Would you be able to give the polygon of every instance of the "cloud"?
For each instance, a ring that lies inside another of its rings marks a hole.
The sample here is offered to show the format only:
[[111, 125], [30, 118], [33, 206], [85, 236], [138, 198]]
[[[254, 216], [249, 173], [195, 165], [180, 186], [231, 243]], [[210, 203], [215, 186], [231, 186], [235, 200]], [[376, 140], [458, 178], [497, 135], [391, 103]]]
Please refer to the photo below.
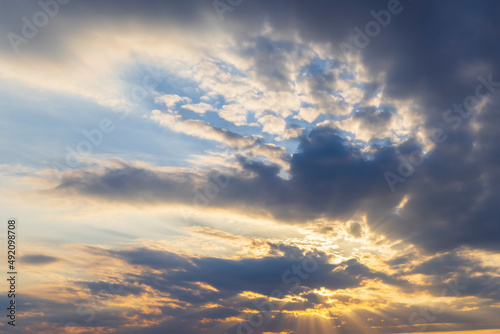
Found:
[[221, 142], [231, 147], [245, 147], [254, 144], [256, 140], [249, 137], [245, 137], [225, 129], [219, 128], [200, 120], [195, 120], [189, 119], [185, 120], [180, 116], [162, 112], [158, 110], [152, 110], [151, 119], [157, 122], [161, 125], [174, 131], [205, 139]]
[[461, 257], [454, 253], [448, 253], [443, 255], [437, 256], [425, 262], [418, 264], [413, 270], [414, 273], [423, 273], [429, 275], [440, 275], [454, 273], [459, 272], [464, 272], [465, 268], [469, 267], [470, 269], [474, 266], [473, 262], [469, 259]]
[[[332, 262], [322, 253], [321, 267], [283, 308], [302, 322], [304, 312], [330, 299], [345, 307], [359, 305], [348, 313], [366, 320], [371, 327], [400, 326], [414, 311], [404, 303], [371, 304], [352, 291], [361, 287], [369, 295], [377, 282], [390, 287], [377, 295], [390, 295], [395, 286], [407, 292], [414, 288], [406, 280], [423, 282], [417, 292], [439, 295], [443, 285], [456, 278], [467, 287], [461, 294], [478, 299], [459, 298], [432, 326], [436, 330], [449, 330], [447, 322], [469, 329], [476, 325], [497, 327], [498, 270], [457, 252], [464, 249], [499, 250], [500, 123], [498, 28], [499, 4], [464, 1], [402, 2], [402, 11], [355, 55], [345, 55], [339, 47], [342, 42], [353, 43], [354, 27], [365, 28], [375, 13], [387, 7], [387, 1], [250, 1], [246, 1], [219, 20], [211, 2], [116, 1], [69, 4], [15, 56], [5, 36], [9, 31], [20, 31], [21, 17], [32, 17], [39, 5], [16, 1], [3, 19], [0, 53], [1, 75], [14, 87], [25, 85], [39, 91], [50, 90], [68, 99], [80, 96], [109, 108], [123, 105], [123, 94], [144, 86], [142, 79], [151, 63], [161, 70], [162, 82], [146, 91], [135, 112], [150, 111], [155, 102], [166, 106], [165, 111], [155, 110], [143, 120], [164, 127], [165, 141], [174, 132], [216, 143], [219, 153], [205, 155], [204, 167], [216, 160], [224, 169], [216, 175], [229, 182], [205, 208], [220, 208], [293, 225], [295, 230], [321, 219], [320, 237], [330, 236], [340, 225], [348, 235], [352, 252], [364, 256]], [[280, 271], [299, 264], [306, 252], [295, 246], [270, 246], [271, 252], [261, 258], [218, 258], [211, 256], [189, 256], [147, 247], [106, 251], [111, 260], [122, 260], [135, 269], [126, 274], [131, 293], [125, 297], [160, 302], [141, 313], [110, 309], [94, 325], [102, 331], [114, 324], [145, 325], [151, 333], [168, 323], [168, 330], [177, 333], [199, 333], [207, 330], [223, 332], [252, 305], [248, 296], [264, 295], [280, 283]], [[68, 172], [51, 195], [88, 196], [135, 205], [194, 204], [197, 189], [206, 189], [215, 182], [207, 174], [140, 166], [129, 161], [144, 158], [139, 148], [125, 164], [97, 170], [90, 168]], [[30, 331], [56, 332], [70, 305], [32, 298], [25, 310], [55, 310]], [[362, 243], [368, 232], [381, 238], [376, 245], [394, 252], [415, 245], [415, 254], [403, 253], [386, 261], [388, 273], [368, 266], [372, 250]], [[414, 151], [426, 157], [391, 193], [383, 174], [388, 171], [396, 173]], [[494, 93], [482, 98], [478, 108], [466, 116], [456, 107], [477, 91]], [[316, 316], [340, 327], [346, 322], [341, 310], [317, 310]], [[21, 260], [30, 265], [51, 264], [62, 260], [46, 255], [28, 254]], [[277, 333], [294, 329], [277, 323], [297, 324], [281, 313], [269, 323], [269, 330]], [[99, 279], [81, 284], [94, 295], [109, 283]], [[444, 130], [444, 143], [429, 143], [435, 128]], [[340, 293], [320, 298], [316, 289], [329, 289]], [[264, 142], [269, 134], [277, 135], [278, 145]], [[343, 332], [363, 332], [349, 324]], [[52, 118], [52, 105], [44, 117]], [[161, 164], [171, 157], [157, 157]], [[218, 233], [218, 238], [231, 238], [226, 234]], [[30, 97], [24, 89], [17, 94]], [[418, 295], [425, 302], [430, 296]]]
[[[285, 295], [273, 301], [278, 307], [271, 318], [266, 320], [261, 328], [266, 331], [284, 330], [283, 320], [294, 328], [297, 317], [309, 317], [311, 312], [321, 316], [315, 320], [327, 319], [326, 324], [339, 320], [338, 324], [347, 333], [356, 333], [361, 325], [351, 319], [353, 313], [365, 320], [367, 324], [380, 326], [384, 324], [406, 326], [407, 320], [419, 307], [399, 302], [394, 295], [395, 289], [409, 298], [418, 288], [397, 275], [390, 275], [372, 268], [360, 260], [352, 258], [335, 263], [336, 257], [317, 250], [305, 251], [291, 244], [269, 243], [269, 253], [261, 257], [220, 258], [182, 254], [163, 249], [144, 246], [127, 248], [87, 247], [88, 257], [99, 255], [99, 260], [113, 265], [101, 268], [101, 278], [92, 281], [80, 280], [56, 288], [65, 297], [52, 300], [26, 295], [21, 306], [26, 312], [23, 325], [39, 330], [58, 329], [71, 321], [81, 329], [122, 332], [137, 331], [155, 333], [173, 330], [193, 334], [203, 329], [210, 334], [235, 331], [238, 324], [246, 321], [250, 312], [259, 310], [258, 306], [270, 301], [268, 297], [273, 290], [281, 288]], [[494, 311], [462, 310], [468, 302], [451, 295], [444, 311], [439, 314], [439, 321], [428, 327], [438, 329], [441, 322], [474, 326], [482, 316], [486, 316], [485, 325], [494, 326], [496, 319], [490, 316]], [[490, 300], [498, 300], [497, 277], [486, 273], [479, 276], [459, 276], [460, 284], [467, 284], [463, 294], [484, 305]], [[298, 272], [295, 268], [304, 268], [305, 258], [316, 260], [315, 270]], [[446, 281], [424, 289], [432, 293], [439, 293]], [[348, 316], [341, 311], [347, 307], [352, 308]], [[115, 271], [122, 273], [117, 277], [108, 274]], [[86, 321], [93, 312], [97, 316], [90, 321]], [[297, 281], [298, 275], [308, 274]], [[387, 311], [391, 316], [384, 316]]]
[[21, 257], [21, 261], [26, 264], [33, 265], [43, 265], [55, 263], [61, 261], [58, 258], [50, 256], [39, 254], [29, 254]]
[[182, 108], [194, 111], [195, 112], [201, 114], [203, 114], [208, 111], [213, 111], [214, 109], [212, 105], [202, 102], [195, 104], [186, 104], [181, 106]]
[[268, 133], [280, 135], [284, 133], [286, 126], [286, 122], [282, 119], [271, 115], [267, 115], [260, 118], [259, 117], [259, 121], [263, 126], [263, 131]]
[[241, 106], [237, 104], [231, 104], [227, 105], [224, 105], [219, 112], [219, 116], [224, 119], [228, 121], [233, 123], [238, 126], [245, 125], [247, 124], [247, 113], [245, 109]]
[[349, 230], [350, 234], [356, 238], [358, 238], [362, 237], [362, 229], [361, 224], [357, 222], [354, 222], [349, 225]]
[[400, 137], [409, 134], [404, 128], [402, 120], [384, 108], [380, 109], [373, 107], [361, 107], [349, 118], [342, 121], [326, 121], [319, 124], [319, 126], [333, 126], [338, 128], [341, 130], [354, 134], [356, 139], [368, 142], [371, 140], [381, 139], [389, 139], [394, 142], [398, 142]]
[[[183, 258], [173, 253], [142, 248], [109, 252], [111, 256], [122, 259], [132, 265], [139, 265], [143, 267], [143, 272], [139, 275], [132, 274], [128, 275], [128, 281], [155, 288], [179, 299], [191, 303], [205, 303], [214, 302], [220, 298], [228, 299], [248, 291], [267, 296], [275, 289], [282, 289], [285, 294], [291, 293], [295, 288], [289, 291], [295, 281], [289, 278], [285, 273], [295, 266], [302, 267], [306, 256], [313, 258], [317, 263], [317, 268], [312, 272], [301, 282], [302, 288], [310, 290], [324, 288], [333, 290], [357, 287], [365, 280], [379, 280], [386, 284], [399, 287], [409, 287], [409, 282], [373, 270], [353, 259], [335, 265], [328, 263], [328, 259], [325, 254], [307, 254], [294, 247], [280, 248], [285, 251], [282, 256], [270, 256], [259, 258], [246, 258], [235, 260], [208, 257], [196, 258]], [[206, 289], [197, 287], [197, 282], [202, 282], [212, 288]], [[150, 269], [161, 270], [155, 273]], [[290, 278], [293, 276], [290, 270]]]
[[[493, 162], [489, 166], [486, 162], [481, 169], [470, 158], [484, 154], [483, 150], [470, 146], [466, 150], [461, 144], [463, 137], [450, 135], [450, 139], [431, 154], [417, 172], [398, 191], [390, 192], [383, 175], [385, 171], [395, 169], [400, 163], [399, 157], [421, 148], [412, 140], [408, 140], [397, 146], [374, 147], [368, 155], [363, 153], [360, 147], [345, 139], [333, 129], [319, 128], [302, 137], [299, 149], [290, 159], [289, 179], [279, 176], [281, 167], [246, 158], [240, 159], [241, 167], [250, 176], [226, 175], [232, 180], [209, 205], [217, 207], [229, 207], [242, 210], [250, 209], [256, 214], [271, 214], [281, 221], [304, 222], [324, 216], [346, 220], [367, 214], [367, 225], [393, 239], [403, 238], [428, 250], [442, 250], [451, 249], [464, 245], [495, 250], [498, 246], [495, 240], [499, 233], [495, 219], [497, 211], [494, 184], [481, 181], [487, 174], [493, 180], [498, 176]], [[192, 194], [185, 196], [192, 187], [190, 178], [181, 177], [174, 181], [168, 179], [158, 183], [158, 176], [153, 172], [125, 168], [97, 176], [88, 175], [64, 180], [59, 189], [76, 189], [88, 195], [119, 198], [166, 201], [192, 201]], [[214, 133], [209, 135], [239, 146], [247, 140], [204, 124]], [[132, 185], [141, 192], [123, 195], [121, 190]], [[394, 211], [405, 196], [408, 200], [403, 208]], [[169, 188], [177, 189], [175, 197], [164, 190]], [[488, 150], [497, 150], [491, 146], [484, 146]], [[159, 186], [165, 181], [166, 187]]]
[[165, 94], [155, 99], [156, 102], [163, 102], [166, 106], [166, 107], [170, 109], [175, 107], [178, 103], [183, 102], [191, 102], [191, 99], [187, 97], [180, 97], [179, 95], [175, 94]]
[[310, 123], [314, 122], [318, 117], [321, 113], [321, 111], [313, 107], [309, 107], [307, 108], [301, 108], [299, 112], [299, 117], [304, 120]]

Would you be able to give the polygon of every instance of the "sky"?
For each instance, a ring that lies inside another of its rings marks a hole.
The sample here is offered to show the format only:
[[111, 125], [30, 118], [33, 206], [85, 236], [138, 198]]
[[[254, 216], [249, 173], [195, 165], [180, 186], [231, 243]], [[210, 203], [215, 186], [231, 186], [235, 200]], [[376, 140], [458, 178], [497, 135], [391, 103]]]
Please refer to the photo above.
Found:
[[[16, 219], [17, 315], [15, 328], [1, 311], [0, 333], [325, 334], [415, 333], [500, 334], [500, 146], [500, 23], [500, 3], [494, 1], [358, 0], [354, 1], [244, 0], [108, 0], [4, 0], [0, 5], [0, 190], [2, 277], [7, 276], [8, 219]], [[9, 306], [7, 279], [2, 278], [1, 309]]]

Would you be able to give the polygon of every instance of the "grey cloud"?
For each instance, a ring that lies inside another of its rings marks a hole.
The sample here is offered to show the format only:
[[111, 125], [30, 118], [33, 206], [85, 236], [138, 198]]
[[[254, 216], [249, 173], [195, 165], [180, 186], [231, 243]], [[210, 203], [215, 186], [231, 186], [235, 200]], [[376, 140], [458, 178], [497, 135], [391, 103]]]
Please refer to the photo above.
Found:
[[60, 259], [55, 257], [45, 255], [41, 254], [29, 254], [21, 257], [20, 260], [24, 263], [32, 265], [42, 265], [54, 263], [60, 261]]

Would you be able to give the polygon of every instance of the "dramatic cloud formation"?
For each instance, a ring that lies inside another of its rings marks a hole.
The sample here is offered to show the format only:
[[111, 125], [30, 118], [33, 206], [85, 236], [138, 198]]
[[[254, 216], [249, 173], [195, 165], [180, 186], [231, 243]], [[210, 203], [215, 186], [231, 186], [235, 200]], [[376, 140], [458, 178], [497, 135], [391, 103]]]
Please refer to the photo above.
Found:
[[[497, 2], [384, 0], [380, 1], [198, 1], [84, 1], [41, 0], [5, 3], [1, 16], [0, 61], [2, 120], [0, 180], [3, 184], [1, 210], [20, 221], [22, 280], [18, 307], [19, 327], [25, 333], [268, 333], [272, 334], [339, 333], [408, 333], [418, 331], [491, 334], [499, 332], [500, 196], [500, 76], [498, 43], [500, 6]], [[2, 322], [0, 333], [9, 333], [9, 326]], [[0, 297], [1, 306], [10, 303], [4, 295]]]

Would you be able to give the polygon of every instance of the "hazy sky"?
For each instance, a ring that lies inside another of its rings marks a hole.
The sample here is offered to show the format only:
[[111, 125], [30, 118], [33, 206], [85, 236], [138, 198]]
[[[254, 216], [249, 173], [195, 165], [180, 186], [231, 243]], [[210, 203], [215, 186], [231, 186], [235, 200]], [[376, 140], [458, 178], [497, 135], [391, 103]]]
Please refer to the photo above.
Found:
[[[4, 223], [11, 217], [18, 219], [19, 298], [17, 332], [2, 318], [0, 333], [60, 333], [285, 334], [431, 333], [500, 334], [500, 61], [500, 3], [495, 1], [414, 1], [182, 0], [86, 0], [4, 0], [0, 6], [0, 210]], [[0, 229], [2, 253], [6, 259], [6, 227]], [[9, 305], [6, 293], [0, 294], [0, 306]]]

